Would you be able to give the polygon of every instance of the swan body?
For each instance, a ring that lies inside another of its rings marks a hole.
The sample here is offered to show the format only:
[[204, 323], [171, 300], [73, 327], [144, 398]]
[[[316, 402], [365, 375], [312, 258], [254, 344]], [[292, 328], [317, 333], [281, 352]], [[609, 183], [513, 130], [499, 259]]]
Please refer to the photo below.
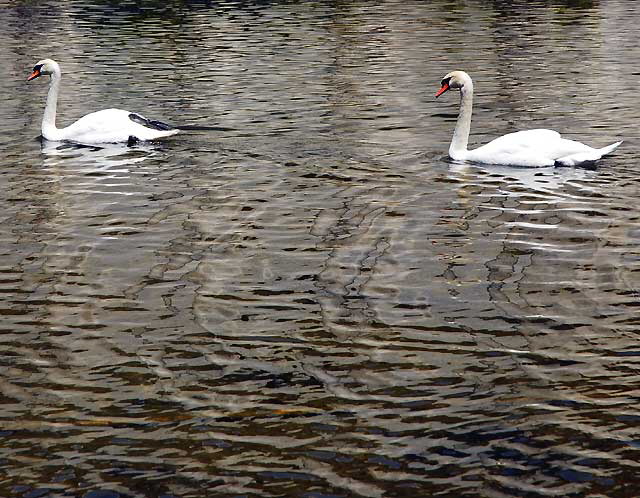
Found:
[[119, 109], [107, 109], [87, 114], [72, 124], [64, 128], [57, 128], [55, 122], [58, 96], [61, 78], [61, 71], [58, 63], [50, 59], [44, 59], [37, 63], [27, 81], [30, 81], [42, 75], [51, 75], [51, 80], [42, 123], [42, 135], [46, 140], [55, 141], [71, 141], [83, 144], [90, 144], [147, 141], [173, 135], [181, 131], [162, 122], [150, 120], [139, 114]]
[[468, 161], [489, 164], [518, 166], [537, 167], [560, 165], [565, 166], [578, 166], [592, 163], [616, 149], [623, 141], [617, 142], [602, 148], [594, 148], [573, 140], [565, 139], [556, 131], [544, 129], [535, 129], [507, 134], [473, 150], [467, 149], [471, 121], [473, 97], [473, 83], [471, 78], [465, 71], [454, 71], [447, 74], [441, 82], [441, 88], [436, 94], [437, 98], [450, 89], [459, 89], [461, 93], [460, 111], [449, 150], [449, 156], [456, 161]]

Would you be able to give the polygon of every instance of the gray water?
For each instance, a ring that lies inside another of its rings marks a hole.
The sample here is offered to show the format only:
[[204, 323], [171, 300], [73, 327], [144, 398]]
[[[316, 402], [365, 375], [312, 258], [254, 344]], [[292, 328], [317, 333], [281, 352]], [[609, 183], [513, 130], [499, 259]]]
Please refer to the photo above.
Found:
[[[0, 461], [0, 497], [66, 496], [93, 498], [237, 496], [366, 497], [486, 496], [491, 497], [638, 497], [640, 460], [640, 224], [638, 159], [639, 3], [630, 1], [436, 2], [86, 2], [15, 1], [0, 8]], [[476, 101], [471, 141], [474, 146], [513, 130], [546, 127], [599, 147], [624, 138], [625, 144], [595, 167], [525, 169], [450, 163], [446, 154], [459, 107], [453, 91], [435, 101], [440, 79], [452, 69], [465, 69], [475, 79]], [[90, 111], [116, 106], [192, 129], [158, 144], [81, 148], [38, 140], [47, 80], [25, 81], [36, 61], [54, 57], [64, 70], [57, 123], [64, 126]]]

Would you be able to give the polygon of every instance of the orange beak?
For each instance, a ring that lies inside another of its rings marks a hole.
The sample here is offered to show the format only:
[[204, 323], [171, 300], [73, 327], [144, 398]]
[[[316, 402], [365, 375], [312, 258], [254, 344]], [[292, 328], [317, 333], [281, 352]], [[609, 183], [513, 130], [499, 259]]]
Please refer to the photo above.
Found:
[[30, 81], [40, 76], [41, 76], [40, 70], [36, 69], [31, 73], [27, 79], [27, 81]]
[[444, 93], [448, 90], [449, 90], [449, 86], [448, 83], [443, 83], [442, 86], [435, 95], [436, 98], [443, 94]]

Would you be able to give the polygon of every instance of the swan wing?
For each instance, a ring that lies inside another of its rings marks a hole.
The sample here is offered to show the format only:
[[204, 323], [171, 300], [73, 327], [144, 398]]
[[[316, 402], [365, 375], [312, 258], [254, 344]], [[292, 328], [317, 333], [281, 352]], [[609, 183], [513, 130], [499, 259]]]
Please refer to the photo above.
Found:
[[485, 145], [471, 151], [468, 160], [496, 164], [537, 167], [544, 166], [553, 166], [558, 159], [568, 157], [592, 156], [595, 149], [576, 141], [565, 139], [556, 131], [544, 129], [536, 129], [532, 130], [521, 131], [505, 135], [494, 140]]
[[69, 126], [61, 130], [63, 134], [63, 139], [85, 143], [104, 143], [127, 142], [131, 136], [140, 140], [150, 140], [178, 133], [179, 130], [162, 123], [149, 120], [140, 115], [119, 109], [106, 109], [85, 115]]

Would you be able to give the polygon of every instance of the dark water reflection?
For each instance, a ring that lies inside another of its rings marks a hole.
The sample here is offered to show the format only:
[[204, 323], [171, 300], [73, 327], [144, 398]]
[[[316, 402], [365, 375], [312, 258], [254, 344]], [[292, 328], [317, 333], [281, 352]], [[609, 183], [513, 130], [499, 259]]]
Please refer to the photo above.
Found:
[[[255, 2], [87, 3], [18, 2], [0, 10], [2, 116], [0, 139], [0, 349], [0, 496], [636, 496], [640, 437], [637, 427], [640, 225], [638, 213], [636, 69], [638, 8], [633, 2]], [[594, 170], [501, 168], [454, 164], [444, 160], [457, 110], [457, 99], [432, 100], [441, 76], [457, 67], [475, 76], [477, 100], [472, 139], [475, 144], [511, 130], [545, 126], [600, 146], [624, 137], [626, 144]], [[24, 83], [31, 65], [44, 56], [58, 59], [64, 72], [59, 121], [66, 124], [88, 111], [118, 106], [176, 123], [202, 127], [158, 144], [94, 148], [37, 142], [46, 89], [44, 82]]]

